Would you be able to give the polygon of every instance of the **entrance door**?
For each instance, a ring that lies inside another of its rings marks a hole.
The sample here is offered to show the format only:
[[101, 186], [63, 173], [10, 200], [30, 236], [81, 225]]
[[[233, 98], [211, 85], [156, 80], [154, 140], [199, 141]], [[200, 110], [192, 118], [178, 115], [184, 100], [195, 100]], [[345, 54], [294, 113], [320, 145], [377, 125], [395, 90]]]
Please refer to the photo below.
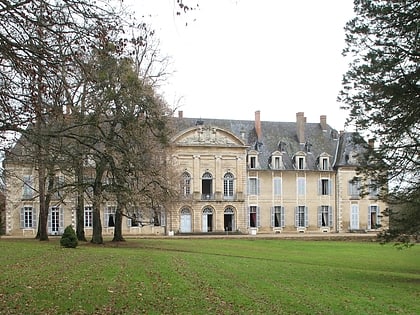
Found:
[[202, 231], [205, 232], [212, 232], [213, 230], [213, 210], [210, 208], [206, 208], [203, 210], [202, 221]]
[[358, 230], [359, 228], [359, 209], [358, 205], [354, 204], [355, 205], [351, 205], [351, 212], [350, 225], [350, 229], [354, 230]]
[[181, 210], [180, 231], [182, 233], [191, 233], [192, 229], [191, 228], [191, 213], [189, 209], [184, 208], [184, 209]]
[[224, 230], [227, 231], [234, 231], [235, 228], [234, 223], [234, 211], [233, 209], [229, 207], [230, 208], [226, 208], [224, 212]]

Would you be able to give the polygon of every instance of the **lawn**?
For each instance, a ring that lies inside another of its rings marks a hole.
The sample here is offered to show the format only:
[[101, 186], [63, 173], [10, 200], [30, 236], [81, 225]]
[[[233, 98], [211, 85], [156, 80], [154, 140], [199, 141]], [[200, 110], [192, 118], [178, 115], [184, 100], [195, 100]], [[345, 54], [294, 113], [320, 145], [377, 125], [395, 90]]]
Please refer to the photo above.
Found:
[[0, 314], [399, 314], [420, 314], [420, 245], [406, 250], [397, 250], [390, 245], [382, 246], [372, 242], [353, 242], [246, 239], [162, 239], [129, 240], [120, 244], [106, 243], [103, 247], [84, 244], [75, 249], [61, 249], [58, 239], [43, 243], [33, 240], [0, 239]]

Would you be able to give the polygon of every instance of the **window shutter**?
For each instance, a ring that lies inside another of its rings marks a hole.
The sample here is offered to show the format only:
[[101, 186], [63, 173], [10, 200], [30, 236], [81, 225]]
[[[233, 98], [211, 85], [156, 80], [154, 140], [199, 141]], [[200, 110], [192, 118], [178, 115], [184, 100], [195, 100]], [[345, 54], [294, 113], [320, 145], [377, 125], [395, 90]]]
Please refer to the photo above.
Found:
[[257, 220], [256, 224], [257, 222], [256, 226], [259, 227], [260, 227], [260, 208], [258, 205], [256, 212], [257, 210]]
[[65, 208], [61, 207], [59, 209], [59, 228], [64, 228], [64, 209]]
[[320, 227], [322, 226], [322, 206], [319, 206], [318, 209], [318, 217], [317, 215], [318, 221], [317, 219], [318, 223], [317, 222], [319, 228]]
[[281, 207], [281, 227], [284, 227], [285, 225], [285, 212], [284, 207]]
[[377, 206], [377, 215], [376, 216], [377, 220], [377, 224], [381, 224], [380, 211], [379, 206]]
[[272, 207], [270, 208], [271, 212], [271, 227], [274, 227], [275, 225], [275, 218], [274, 209], [276, 208]]
[[371, 215], [372, 211], [372, 207], [370, 206], [368, 206], [368, 227], [369, 229], [372, 228]]
[[25, 211], [24, 207], [21, 208], [20, 219], [20, 227], [23, 228], [25, 227], [24, 222], [24, 211]]
[[319, 179], [318, 182], [318, 195], [322, 195], [322, 179]]
[[103, 227], [107, 228], [108, 227], [109, 215], [109, 209], [106, 207], [103, 214]]
[[247, 183], [247, 194], [250, 195], [251, 194], [250, 191], [250, 182], [251, 184], [250, 178], [248, 178]]
[[331, 195], [332, 193], [332, 182], [329, 178], [328, 180], [328, 195]]
[[127, 226], [130, 227], [132, 226], [132, 219], [131, 218], [127, 218]]
[[247, 214], [246, 221], [247, 227], [250, 227], [250, 206], [248, 206], [247, 209]]
[[37, 220], [37, 214], [35, 208], [32, 208], [32, 228], [36, 228], [37, 226], [38, 221]]
[[329, 205], [328, 210], [329, 226], [332, 227], [333, 225], [333, 209], [331, 205], [330, 207]]
[[51, 229], [52, 225], [52, 208], [49, 208], [48, 213], [48, 220], [47, 225], [49, 230]]
[[308, 227], [309, 226], [308, 211], [308, 207], [305, 207], [305, 227]]
[[299, 225], [299, 218], [298, 211], [298, 207], [295, 207], [295, 227], [298, 227]]

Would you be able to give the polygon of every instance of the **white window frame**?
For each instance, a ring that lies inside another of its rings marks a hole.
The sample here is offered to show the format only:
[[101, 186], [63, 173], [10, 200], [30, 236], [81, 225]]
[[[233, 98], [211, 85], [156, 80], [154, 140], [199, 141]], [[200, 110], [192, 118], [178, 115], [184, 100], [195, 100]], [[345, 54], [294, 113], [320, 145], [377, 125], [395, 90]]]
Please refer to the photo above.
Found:
[[89, 205], [88, 205], [84, 207], [84, 226], [85, 228], [89, 228], [93, 227], [93, 206]]
[[35, 229], [37, 224], [37, 219], [36, 212], [33, 206], [26, 205], [21, 208], [20, 220], [20, 224], [22, 229]]
[[319, 195], [326, 196], [327, 196], [331, 195], [332, 189], [332, 184], [331, 179], [327, 178], [321, 178], [319, 181], [319, 187], [318, 191]]
[[[48, 224], [47, 222], [49, 232], [51, 233], [58, 232], [60, 235], [64, 230], [64, 211], [63, 207], [57, 206], [51, 206], [48, 213]], [[54, 228], [53, 223], [53, 213], [57, 213], [58, 211], [59, 221], [57, 232], [52, 229]]]
[[349, 181], [349, 196], [352, 198], [360, 198], [360, 196], [361, 182], [359, 178], [352, 180]]
[[[247, 219], [248, 223], [247, 226], [250, 228], [258, 228], [260, 225], [260, 207], [256, 205], [250, 205], [248, 208], [248, 217], [247, 215], [248, 221]], [[251, 214], [252, 214], [255, 213], [255, 226], [251, 226]]]
[[234, 196], [234, 175], [230, 172], [226, 172], [223, 179], [223, 187], [224, 191], [223, 196], [224, 194], [224, 198], [233, 198]]
[[249, 195], [253, 195], [255, 196], [260, 194], [260, 187], [259, 178], [257, 177], [249, 177], [248, 180], [248, 193]]
[[[368, 229], [377, 229], [381, 223], [381, 219], [380, 210], [378, 205], [374, 204], [375, 205], [369, 205], [368, 210]], [[375, 213], [375, 217], [376, 219], [374, 224], [376, 225], [374, 226], [373, 227], [372, 221], [373, 217], [372, 216], [373, 213]]]
[[295, 208], [295, 227], [300, 228], [305, 228], [309, 226], [308, 207], [306, 206], [300, 205]]
[[22, 198], [23, 199], [32, 199], [34, 196], [34, 177], [31, 175], [24, 175], [23, 178]]
[[182, 193], [184, 196], [188, 196], [191, 195], [191, 175], [187, 172], [185, 171], [182, 175], [182, 180], [181, 184], [182, 186]]
[[304, 177], [297, 177], [297, 194], [298, 196], [302, 196], [306, 195], [306, 178]]
[[[107, 205], [104, 210], [104, 226], [105, 228], [114, 227], [115, 225], [116, 212], [117, 206], [115, 205]], [[113, 226], [109, 226], [109, 222], [111, 214], [113, 216], [114, 224]]]

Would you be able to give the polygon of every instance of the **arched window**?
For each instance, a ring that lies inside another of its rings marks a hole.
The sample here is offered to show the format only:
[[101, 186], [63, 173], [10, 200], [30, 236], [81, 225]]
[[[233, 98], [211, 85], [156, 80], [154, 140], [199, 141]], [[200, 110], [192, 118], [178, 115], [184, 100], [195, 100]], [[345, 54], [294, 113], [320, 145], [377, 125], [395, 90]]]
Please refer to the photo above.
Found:
[[224, 198], [230, 199], [234, 197], [234, 177], [232, 173], [229, 172], [224, 175]]
[[209, 199], [213, 199], [212, 196], [213, 192], [212, 187], [212, 180], [213, 178], [211, 173], [207, 172], [205, 172], [202, 177], [202, 199], [208, 200]]
[[182, 193], [185, 196], [189, 196], [191, 193], [191, 177], [189, 173], [188, 172], [184, 172], [182, 175], [181, 185]]
[[191, 213], [190, 209], [186, 208], [182, 208], [181, 210], [180, 217], [180, 232], [183, 233], [190, 233], [192, 232], [192, 228]]

